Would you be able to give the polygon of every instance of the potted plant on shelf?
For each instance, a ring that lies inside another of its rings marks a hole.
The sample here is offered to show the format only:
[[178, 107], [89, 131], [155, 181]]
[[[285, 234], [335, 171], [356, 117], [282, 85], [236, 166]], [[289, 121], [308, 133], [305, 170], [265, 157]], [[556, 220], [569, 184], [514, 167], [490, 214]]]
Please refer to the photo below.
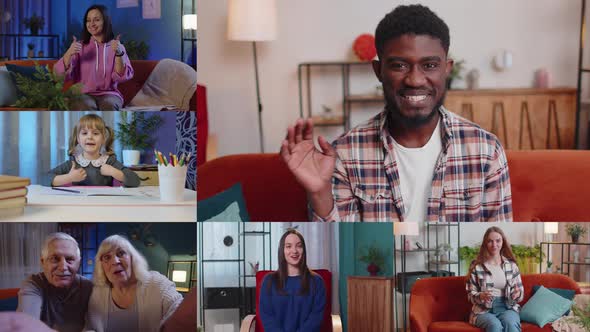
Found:
[[452, 250], [452, 249], [451, 245], [447, 243], [442, 243], [444, 244], [439, 244], [435, 249], [435, 250], [434, 254], [437, 262], [440, 262], [445, 263], [448, 261], [446, 256], [445, 255]]
[[[453, 79], [454, 80], [459, 80], [463, 79], [462, 74], [462, 72], [464, 69], [465, 60], [461, 59], [462, 60], [455, 60], [451, 72], [447, 78], [446, 85], [447, 83], [447, 89], [451, 91]], [[449, 59], [450, 58], [454, 59], [452, 55], [449, 55]]]
[[547, 268], [546, 272], [548, 273], [552, 273], [552, 268], [553, 262], [548, 260], [547, 263]]
[[571, 236], [572, 242], [572, 243], [576, 243], [579, 241], [579, 237], [584, 235], [587, 231], [584, 227], [578, 224], [570, 224], [566, 225], [566, 230], [567, 234]]
[[27, 44], [28, 50], [27, 57], [29, 58], [33, 58], [34, 56], [34, 52], [35, 44], [31, 42]]
[[359, 256], [359, 260], [364, 263], [368, 264], [367, 270], [371, 276], [376, 276], [381, 270], [385, 262], [385, 253], [381, 252], [383, 251], [375, 245], [372, 245], [361, 249], [361, 255]]
[[123, 164], [127, 166], [135, 165], [139, 164], [141, 151], [149, 147], [153, 147], [155, 140], [152, 135], [162, 124], [162, 118], [156, 113], [146, 117], [145, 112], [128, 112], [120, 111], [121, 120], [118, 124], [118, 129], [115, 133], [116, 138], [120, 140], [120, 142], [123, 147]]
[[30, 29], [31, 35], [38, 35], [39, 30], [43, 28], [45, 21], [43, 17], [39, 16], [38, 17], [35, 13], [29, 18], [25, 18], [24, 20], [24, 24], [26, 28]]

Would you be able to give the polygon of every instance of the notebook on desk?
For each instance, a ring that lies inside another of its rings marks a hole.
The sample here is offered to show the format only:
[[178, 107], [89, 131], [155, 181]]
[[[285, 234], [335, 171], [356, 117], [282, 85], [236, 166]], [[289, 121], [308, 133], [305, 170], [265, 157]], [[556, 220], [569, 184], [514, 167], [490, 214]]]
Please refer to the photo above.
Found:
[[124, 187], [95, 187], [75, 186], [70, 187], [42, 187], [40, 194], [45, 195], [52, 195], [75, 196], [134, 196], [134, 194], [126, 191]]

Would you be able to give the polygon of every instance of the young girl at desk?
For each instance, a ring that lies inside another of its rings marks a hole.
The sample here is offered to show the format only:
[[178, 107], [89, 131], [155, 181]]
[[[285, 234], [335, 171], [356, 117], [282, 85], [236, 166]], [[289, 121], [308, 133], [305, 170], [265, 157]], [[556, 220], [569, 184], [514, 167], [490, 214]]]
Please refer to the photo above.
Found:
[[140, 180], [137, 174], [125, 167], [117, 160], [112, 147], [114, 139], [114, 134], [112, 129], [106, 125], [100, 115], [90, 114], [82, 117], [74, 128], [70, 139], [68, 152], [70, 159], [50, 171], [49, 186], [61, 186], [67, 184], [90, 186], [112, 186], [114, 179], [119, 180], [126, 187], [139, 187]]

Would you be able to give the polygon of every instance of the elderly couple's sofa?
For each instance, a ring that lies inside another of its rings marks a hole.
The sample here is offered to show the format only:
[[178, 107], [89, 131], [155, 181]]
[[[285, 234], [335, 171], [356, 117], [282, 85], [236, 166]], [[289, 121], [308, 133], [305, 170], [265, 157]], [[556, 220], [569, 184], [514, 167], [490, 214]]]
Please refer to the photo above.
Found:
[[[587, 207], [590, 200], [590, 151], [572, 150], [535, 150], [533, 151], [507, 151], [513, 200], [513, 216], [515, 221], [590, 221], [590, 211]], [[226, 156], [209, 161], [199, 167], [197, 171], [198, 177], [197, 184], [198, 200], [203, 200], [219, 193], [237, 183], [241, 183], [247, 210], [251, 221], [299, 221], [308, 220], [306, 194], [282, 161], [278, 154], [242, 154]]]
[[[156, 66], [161, 61], [149, 60], [131, 60], [131, 64], [134, 70], [134, 74], [133, 78], [119, 85], [118, 88], [124, 98], [124, 102], [123, 106], [127, 106], [140, 91]], [[20, 66], [34, 66], [36, 61], [30, 60], [12, 60], [10, 61], [0, 62], [0, 67], [9, 64]], [[192, 96], [188, 95], [186, 99], [190, 98], [188, 110], [192, 111], [196, 110], [196, 91], [193, 91]], [[196, 71], [194, 74], [194, 87], [184, 86], [171, 86], [172, 89], [188, 91], [192, 89], [196, 89]], [[58, 60], [39, 60], [38, 63], [42, 66], [47, 66], [51, 69]], [[17, 108], [0, 105], [0, 110], [20, 110]], [[179, 70], [188, 70], [186, 65], [180, 63], [180, 65], [176, 67]], [[170, 58], [165, 60], [170, 63]]]
[[[467, 277], [437, 277], [418, 280], [412, 287], [409, 308], [411, 332], [473, 332], [484, 331], [469, 324], [468, 319], [471, 309], [471, 305], [467, 298], [465, 287]], [[524, 274], [522, 278], [524, 289], [524, 300], [519, 304], [524, 305], [532, 296], [534, 285], [542, 285], [547, 288], [557, 288], [574, 290], [576, 294], [580, 294], [580, 289], [575, 281], [565, 275], [555, 274]], [[530, 323], [521, 322], [523, 332], [540, 331], [552, 331], [549, 323], [542, 328]]]

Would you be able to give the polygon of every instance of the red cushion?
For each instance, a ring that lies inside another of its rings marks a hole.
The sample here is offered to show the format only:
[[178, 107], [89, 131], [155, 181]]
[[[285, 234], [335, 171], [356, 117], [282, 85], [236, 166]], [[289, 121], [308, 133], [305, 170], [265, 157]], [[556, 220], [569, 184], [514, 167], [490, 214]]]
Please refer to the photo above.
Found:
[[247, 209], [251, 221], [277, 221], [281, 222], [294, 221], [305, 221], [309, 219], [307, 213], [307, 198], [304, 190], [296, 180], [278, 154], [243, 154], [226, 156], [207, 162], [197, 169], [198, 179], [198, 200], [202, 200], [217, 194], [239, 182], [242, 186]]
[[[331, 312], [332, 312], [331, 304], [332, 292], [332, 273], [328, 270], [324, 269], [312, 270], [321, 276], [324, 281], [325, 286], [326, 290], [326, 305], [324, 313], [324, 318], [322, 323], [321, 332], [331, 332], [332, 330]], [[263, 270], [265, 271], [258, 271], [256, 274], [256, 312], [259, 312], [260, 286], [261, 288], [262, 283], [265, 276], [273, 271]], [[256, 315], [256, 330], [254, 331], [260, 332], [264, 331], [261, 320], [260, 315]]]
[[590, 214], [586, 208], [590, 195], [590, 186], [585, 184], [590, 177], [590, 151], [574, 150], [535, 150], [533, 151], [507, 151], [513, 202], [513, 215], [514, 221], [586, 221], [590, 220]]
[[[485, 330], [474, 327], [466, 322], [451, 321], [446, 322], [434, 322], [429, 325], [428, 330], [430, 332], [479, 332]], [[533, 324], [521, 322], [521, 327], [523, 332], [552, 331], [550, 324], [546, 324], [543, 328], [541, 328]]]

